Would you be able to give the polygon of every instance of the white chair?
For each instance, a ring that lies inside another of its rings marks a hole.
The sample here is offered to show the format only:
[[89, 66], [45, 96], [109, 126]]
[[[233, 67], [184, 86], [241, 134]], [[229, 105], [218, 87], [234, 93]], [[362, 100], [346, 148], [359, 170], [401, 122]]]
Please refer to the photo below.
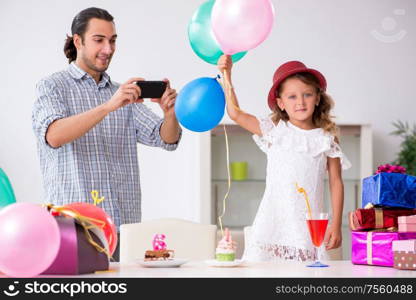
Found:
[[179, 219], [168, 218], [145, 221], [140, 223], [124, 224], [120, 226], [120, 263], [127, 263], [135, 261], [137, 259], [143, 259], [146, 250], [152, 250], [152, 241], [155, 234], [166, 234], [166, 240], [167, 248], [175, 251], [175, 257], [193, 260], [200, 260], [211, 259], [215, 257], [216, 237], [217, 229], [216, 225], [206, 225]]
[[[327, 251], [329, 261], [330, 260], [342, 260], [342, 245], [341, 247]], [[250, 238], [251, 228], [251, 226], [247, 226], [245, 227], [244, 228], [244, 233], [245, 247], [247, 247], [249, 238]]]

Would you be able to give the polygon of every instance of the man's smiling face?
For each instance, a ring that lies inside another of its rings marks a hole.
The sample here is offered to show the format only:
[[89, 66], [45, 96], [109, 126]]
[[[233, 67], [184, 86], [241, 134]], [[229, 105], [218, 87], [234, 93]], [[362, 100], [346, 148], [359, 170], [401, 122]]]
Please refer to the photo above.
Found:
[[89, 21], [86, 31], [82, 37], [78, 35], [74, 35], [74, 42], [77, 49], [77, 61], [83, 69], [89, 73], [101, 73], [107, 70], [110, 63], [116, 47], [116, 40], [117, 36], [114, 23], [104, 20], [94, 18]]

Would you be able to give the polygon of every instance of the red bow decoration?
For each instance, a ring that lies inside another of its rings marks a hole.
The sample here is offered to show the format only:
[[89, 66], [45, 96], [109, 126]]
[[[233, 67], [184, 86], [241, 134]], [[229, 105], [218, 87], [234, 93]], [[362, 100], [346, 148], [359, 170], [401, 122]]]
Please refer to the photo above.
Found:
[[376, 174], [383, 173], [381, 172], [390, 173], [397, 173], [406, 174], [406, 168], [402, 166], [398, 165], [394, 165], [386, 164], [384, 165], [380, 165], [375, 173]]

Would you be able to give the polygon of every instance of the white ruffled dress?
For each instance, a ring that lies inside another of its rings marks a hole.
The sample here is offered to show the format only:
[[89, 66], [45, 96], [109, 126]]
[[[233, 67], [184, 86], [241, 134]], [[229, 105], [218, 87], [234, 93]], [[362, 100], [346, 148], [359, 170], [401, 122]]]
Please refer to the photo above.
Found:
[[[312, 244], [306, 222], [306, 203], [303, 195], [298, 193], [296, 189], [296, 183], [307, 191], [312, 211], [323, 212], [324, 177], [327, 171], [327, 157], [339, 157], [343, 169], [348, 169], [351, 165], [332, 135], [320, 128], [309, 130], [302, 129], [289, 122], [280, 121], [277, 125], [268, 117], [259, 120], [262, 136], [253, 135], [253, 138], [262, 151], [266, 152], [267, 160], [266, 189], [251, 229], [243, 257], [244, 260], [252, 261], [293, 260], [305, 261], [310, 260], [315, 260], [317, 255]], [[325, 259], [326, 253], [322, 251], [319, 259]]]

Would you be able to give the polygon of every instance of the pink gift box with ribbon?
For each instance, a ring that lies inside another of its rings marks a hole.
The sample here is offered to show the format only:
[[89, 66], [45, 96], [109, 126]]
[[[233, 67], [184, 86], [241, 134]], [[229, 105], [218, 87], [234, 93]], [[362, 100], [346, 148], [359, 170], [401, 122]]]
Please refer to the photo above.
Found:
[[412, 215], [410, 216], [404, 216], [398, 217], [398, 231], [401, 232], [416, 232], [416, 215]]
[[399, 240], [393, 241], [392, 246], [393, 251], [401, 251], [412, 252], [416, 252], [416, 239], [412, 239], [410, 240]]
[[401, 240], [393, 241], [393, 246], [392, 244], [394, 259], [394, 268], [408, 270], [416, 270], [416, 239], [410, 240]]
[[416, 239], [416, 232], [380, 232], [352, 231], [352, 252], [351, 259], [352, 263], [357, 264], [372, 265], [392, 267], [394, 266], [393, 241]]

